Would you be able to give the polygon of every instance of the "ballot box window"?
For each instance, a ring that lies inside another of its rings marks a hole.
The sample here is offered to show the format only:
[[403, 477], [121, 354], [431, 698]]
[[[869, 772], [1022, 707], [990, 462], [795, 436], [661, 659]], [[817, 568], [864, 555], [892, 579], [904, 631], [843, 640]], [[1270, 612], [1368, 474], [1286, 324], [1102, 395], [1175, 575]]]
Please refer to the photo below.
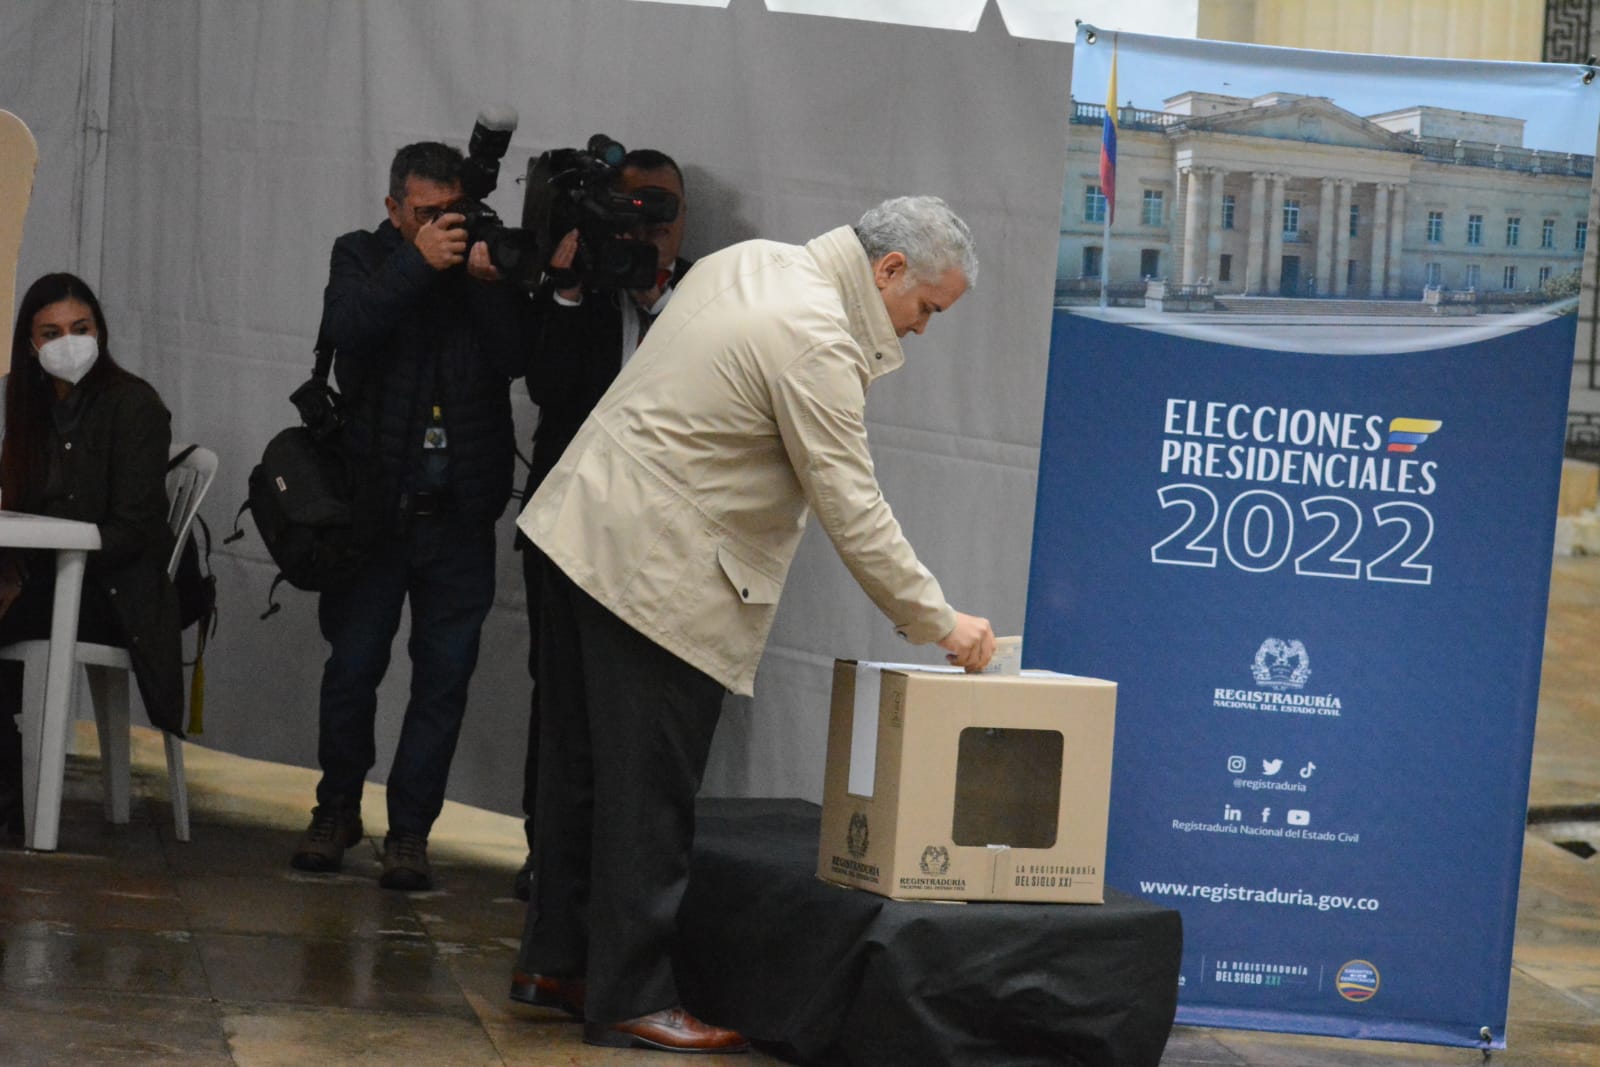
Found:
[[1061, 786], [1064, 743], [1060, 731], [971, 727], [961, 730], [958, 748], [952, 838], [957, 846], [1005, 845], [1018, 848], [1051, 848], [1056, 844]]

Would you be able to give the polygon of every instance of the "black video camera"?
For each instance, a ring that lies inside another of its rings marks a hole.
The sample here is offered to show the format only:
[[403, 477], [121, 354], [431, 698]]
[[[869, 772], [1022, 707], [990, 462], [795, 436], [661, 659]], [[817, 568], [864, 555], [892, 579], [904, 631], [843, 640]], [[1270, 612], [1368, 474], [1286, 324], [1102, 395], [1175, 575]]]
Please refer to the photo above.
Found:
[[578, 232], [578, 246], [571, 269], [548, 272], [557, 289], [583, 284], [595, 288], [648, 289], [656, 284], [658, 254], [654, 245], [625, 236], [642, 226], [676, 220], [679, 208], [678, 198], [666, 190], [643, 189], [628, 193], [615, 190], [616, 177], [626, 153], [622, 145], [599, 132], [590, 137], [585, 148], [552, 149], [529, 161], [521, 228], [536, 241], [538, 263], [547, 264], [557, 244], [570, 231]]
[[[658, 250], [651, 244], [623, 236], [644, 225], [675, 221], [680, 207], [677, 197], [665, 190], [645, 189], [626, 194], [615, 190], [615, 180], [626, 153], [624, 146], [601, 133], [590, 137], [586, 147], [551, 150], [528, 162], [521, 228], [507, 227], [484, 199], [496, 189], [500, 166], [518, 122], [515, 110], [503, 106], [480, 111], [462, 167], [462, 197], [446, 210], [463, 215], [469, 248], [481, 240], [503, 278], [532, 292], [547, 274], [558, 289], [581, 284], [596, 288], [648, 289], [656, 284]], [[578, 247], [570, 270], [549, 271], [547, 266], [557, 244], [570, 231], [578, 231]]]

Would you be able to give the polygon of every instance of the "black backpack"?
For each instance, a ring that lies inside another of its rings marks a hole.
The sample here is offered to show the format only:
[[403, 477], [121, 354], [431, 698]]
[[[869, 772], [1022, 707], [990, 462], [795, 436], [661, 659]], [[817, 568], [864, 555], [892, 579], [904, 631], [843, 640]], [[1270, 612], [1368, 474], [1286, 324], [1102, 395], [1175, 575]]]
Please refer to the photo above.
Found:
[[278, 583], [285, 581], [302, 590], [320, 592], [345, 582], [372, 551], [377, 529], [368, 495], [375, 483], [363, 463], [348, 448], [344, 402], [327, 380], [333, 353], [319, 335], [314, 373], [290, 398], [301, 415], [302, 424], [285, 429], [272, 438], [248, 479], [248, 498], [239, 510], [228, 543], [244, 536], [237, 522], [249, 510], [264, 544], [279, 569], [270, 589], [264, 619], [280, 610], [274, 598]]

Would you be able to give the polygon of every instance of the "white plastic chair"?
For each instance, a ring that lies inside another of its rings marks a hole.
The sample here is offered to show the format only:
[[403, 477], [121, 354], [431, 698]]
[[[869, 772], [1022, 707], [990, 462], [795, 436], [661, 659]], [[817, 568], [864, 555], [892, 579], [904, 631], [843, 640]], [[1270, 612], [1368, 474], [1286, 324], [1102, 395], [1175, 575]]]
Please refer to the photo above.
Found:
[[[129, 681], [132, 667], [126, 649], [79, 640], [74, 647], [74, 660], [84, 668], [94, 709], [101, 753], [106, 819], [115, 824], [126, 824], [130, 817], [130, 726]], [[169, 577], [176, 574], [182, 551], [200, 504], [216, 474], [218, 461], [214, 452], [197, 446], [179, 465], [167, 473], [168, 520], [175, 537], [175, 548], [167, 566]], [[42, 708], [49, 641], [31, 639], [0, 648], [0, 659], [19, 660], [24, 664], [23, 708]], [[172, 733], [163, 733], [176, 838], [184, 843], [190, 840], [187, 786], [184, 775], [182, 740]], [[62, 782], [41, 783], [40, 794], [49, 786], [59, 797]], [[43, 730], [65, 731], [67, 723], [45, 723]], [[175, 457], [187, 446], [173, 445], [168, 457]]]

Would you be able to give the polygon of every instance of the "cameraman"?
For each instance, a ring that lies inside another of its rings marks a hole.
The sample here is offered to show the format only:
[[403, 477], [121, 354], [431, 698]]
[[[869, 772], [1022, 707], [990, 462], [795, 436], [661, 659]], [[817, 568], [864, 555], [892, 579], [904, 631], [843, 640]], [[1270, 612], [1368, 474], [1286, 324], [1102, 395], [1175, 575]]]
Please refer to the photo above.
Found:
[[349, 454], [368, 471], [377, 544], [344, 584], [319, 595], [320, 630], [330, 647], [320, 690], [318, 758], [322, 771], [310, 825], [295, 849], [291, 866], [308, 871], [337, 871], [345, 851], [364, 836], [360, 808], [364, 780], [375, 761], [376, 691], [386, 672], [403, 605], [410, 601], [412, 688], [387, 786], [388, 826], [380, 885], [401, 891], [431, 888], [426, 840], [442, 804], [478, 650], [481, 625], [493, 601], [495, 582], [494, 524], [510, 496], [515, 448], [508, 384], [522, 364], [521, 291], [501, 283], [482, 241], [469, 246], [462, 215], [451, 209], [461, 197], [462, 154], [443, 144], [424, 142], [403, 147], [394, 155], [385, 204], [388, 218], [372, 231], [353, 231], [334, 242], [323, 313], [323, 334], [336, 350], [334, 372], [347, 401]]
[[[671, 298], [675, 285], [692, 264], [678, 255], [684, 232], [686, 202], [682, 171], [671, 157], [653, 149], [639, 149], [625, 155], [616, 174], [615, 190], [626, 194], [648, 189], [670, 193], [679, 207], [673, 221], [642, 225], [631, 236], [654, 245], [658, 256], [655, 285], [643, 290], [573, 287], [557, 289], [550, 283], [536, 294], [533, 305], [532, 348], [525, 376], [526, 388], [540, 411], [524, 498], [529, 500]], [[536, 687], [532, 697], [522, 805], [530, 856], [514, 879], [514, 893], [519, 899], [528, 900], [538, 756], [538, 695]], [[544, 555], [518, 531], [515, 542], [522, 555], [530, 630], [529, 673], [537, 680], [539, 596]], [[572, 268], [579, 237], [573, 230], [556, 246], [549, 265], [554, 273]]]

